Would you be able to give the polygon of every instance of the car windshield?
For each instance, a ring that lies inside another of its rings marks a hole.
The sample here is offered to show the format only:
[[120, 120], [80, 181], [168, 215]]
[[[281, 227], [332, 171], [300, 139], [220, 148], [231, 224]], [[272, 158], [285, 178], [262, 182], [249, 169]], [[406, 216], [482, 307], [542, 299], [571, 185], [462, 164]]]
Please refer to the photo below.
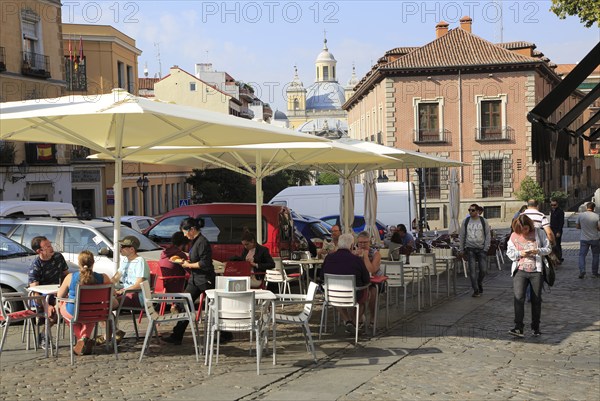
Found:
[[[120, 239], [122, 239], [126, 236], [134, 236], [139, 239], [140, 243], [140, 249], [138, 249], [138, 252], [142, 252], [156, 250], [161, 250], [162, 248], [157, 244], [139, 232], [135, 230], [125, 226], [121, 226]], [[113, 226], [105, 226], [97, 229], [110, 241], [111, 246], [112, 245], [113, 231]]]
[[0, 258], [3, 259], [33, 255], [37, 254], [34, 251], [0, 234]]

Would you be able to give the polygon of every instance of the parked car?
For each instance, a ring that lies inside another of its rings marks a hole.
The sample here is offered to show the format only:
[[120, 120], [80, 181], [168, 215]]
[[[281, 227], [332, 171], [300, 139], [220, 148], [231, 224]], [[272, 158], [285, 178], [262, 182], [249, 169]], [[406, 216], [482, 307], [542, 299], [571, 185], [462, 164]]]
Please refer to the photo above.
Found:
[[[134, 216], [128, 215], [126, 216], [121, 216], [121, 224], [127, 226], [136, 230], [137, 231], [142, 232], [156, 222], [155, 218], [144, 216]], [[99, 219], [106, 221], [114, 222], [114, 217], [107, 216]]]
[[[113, 242], [114, 223], [95, 220], [62, 219], [52, 218], [20, 219], [13, 219], [14, 225], [7, 234], [7, 237], [25, 246], [30, 246], [32, 238], [39, 235], [47, 237], [53, 244], [55, 250], [62, 253], [65, 259], [76, 264], [79, 253], [83, 250], [91, 250], [96, 256], [94, 270], [100, 273], [105, 273], [110, 277], [116, 273], [116, 264], [112, 261], [115, 250]], [[162, 250], [160, 246], [146, 237], [142, 233], [125, 226], [121, 226], [120, 239], [130, 235], [138, 237], [141, 245], [138, 253], [149, 261], [158, 261]]]
[[[364, 216], [355, 215], [352, 227], [355, 233], [359, 233], [365, 230], [365, 221]], [[319, 218], [332, 226], [335, 225], [340, 225], [340, 215], [330, 215]], [[388, 229], [383, 223], [378, 220], [377, 219], [376, 224], [381, 240], [383, 240]]]
[[[173, 233], [179, 230], [180, 224], [183, 219], [190, 217], [203, 219], [205, 225], [201, 229], [202, 234], [207, 238], [211, 245], [213, 259], [220, 261], [225, 261], [242, 254], [241, 236], [245, 229], [256, 233], [256, 205], [248, 203], [208, 203], [179, 207], [166, 213], [153, 225], [143, 232], [151, 239], [161, 245], [169, 244]], [[293, 224], [289, 209], [281, 206], [269, 205], [262, 205], [262, 238], [257, 240], [268, 248], [273, 258], [279, 258], [286, 259], [290, 257], [293, 243]]]
[[313, 217], [301, 215], [292, 211], [292, 217], [294, 222], [294, 226], [302, 233], [305, 238], [309, 239], [318, 238], [322, 240], [331, 240], [331, 233], [329, 228], [325, 226], [323, 221], [320, 220]]
[[[3, 292], [25, 292], [25, 289], [28, 285], [28, 272], [31, 265], [37, 255], [34, 251], [0, 234], [0, 284]], [[17, 302], [5, 301], [2, 306], [6, 312], [10, 313], [24, 308], [21, 302]], [[73, 263], [67, 262], [71, 272], [77, 271], [77, 265]]]

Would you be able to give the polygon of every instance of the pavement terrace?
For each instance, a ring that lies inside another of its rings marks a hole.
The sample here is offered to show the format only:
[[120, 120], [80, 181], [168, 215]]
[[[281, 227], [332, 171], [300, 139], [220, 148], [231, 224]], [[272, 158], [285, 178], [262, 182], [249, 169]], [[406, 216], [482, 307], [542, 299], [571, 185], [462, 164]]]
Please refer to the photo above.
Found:
[[[525, 339], [514, 339], [506, 333], [513, 325], [512, 285], [507, 262], [501, 271], [492, 266], [484, 283], [484, 295], [472, 299], [468, 281], [460, 271], [456, 296], [446, 297], [445, 278], [440, 279], [440, 298], [421, 312], [415, 311], [415, 301], [408, 299], [407, 315], [402, 316], [402, 307], [391, 306], [392, 323], [387, 331], [383, 327], [374, 338], [362, 334], [357, 347], [340, 326], [335, 333], [326, 333], [318, 342], [319, 306], [311, 319], [318, 360], [315, 364], [306, 350], [299, 328], [279, 327], [277, 341], [278, 364], [273, 367], [270, 353], [263, 358], [260, 376], [256, 375], [255, 357], [248, 355], [248, 338], [241, 336], [221, 347], [220, 359], [211, 376], [207, 375], [207, 366], [194, 360], [191, 336], [188, 332], [181, 346], [153, 343], [142, 363], [137, 363], [142, 342], [128, 336], [120, 346], [118, 360], [101, 348], [95, 350], [93, 355], [76, 358], [76, 366], [70, 367], [67, 347], [62, 346], [58, 356], [45, 359], [42, 351], [25, 351], [20, 339], [21, 325], [11, 328], [5, 350], [0, 357], [0, 399], [5, 400], [310, 400], [389, 400], [408, 399], [445, 400], [519, 399], [536, 400], [600, 400], [600, 280], [589, 277], [591, 256], [588, 256], [588, 275], [582, 280], [577, 278], [578, 230], [566, 227], [563, 242], [565, 261], [557, 271], [557, 284], [544, 295], [541, 329], [544, 335], [536, 338], [527, 330]], [[121, 318], [122, 325], [130, 334], [134, 332], [126, 316]], [[526, 307], [526, 329], [530, 314]], [[145, 331], [145, 318], [139, 332]], [[383, 312], [380, 325], [384, 325]]]

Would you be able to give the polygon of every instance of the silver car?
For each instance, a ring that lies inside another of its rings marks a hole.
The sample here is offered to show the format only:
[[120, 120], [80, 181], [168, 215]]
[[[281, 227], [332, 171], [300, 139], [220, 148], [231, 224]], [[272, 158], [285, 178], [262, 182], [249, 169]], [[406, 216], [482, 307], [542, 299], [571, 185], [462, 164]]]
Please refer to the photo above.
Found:
[[[28, 272], [31, 265], [37, 254], [32, 250], [0, 234], [0, 284], [3, 292], [25, 292], [25, 289], [28, 285]], [[20, 302], [14, 302], [6, 301], [2, 306], [9, 313], [23, 308]], [[75, 264], [67, 262], [71, 271], [76, 271], [77, 267]]]

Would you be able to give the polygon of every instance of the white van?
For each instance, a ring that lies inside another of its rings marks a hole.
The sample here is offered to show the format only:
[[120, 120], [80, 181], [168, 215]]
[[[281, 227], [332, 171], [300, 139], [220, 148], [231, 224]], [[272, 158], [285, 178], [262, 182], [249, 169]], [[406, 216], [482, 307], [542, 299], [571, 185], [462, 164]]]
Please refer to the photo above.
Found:
[[[318, 218], [330, 215], [340, 215], [340, 190], [339, 185], [318, 185], [316, 186], [295, 186], [286, 188], [276, 195], [269, 203], [277, 205], [283, 205], [302, 215], [314, 216]], [[405, 224], [409, 231], [417, 219], [417, 209], [414, 184], [405, 182], [376, 183], [378, 200], [377, 219], [387, 225]], [[355, 184], [355, 190], [354, 215], [364, 215], [364, 190], [362, 184]]]
[[38, 201], [0, 201], [0, 216], [4, 217], [25, 216], [39, 216], [62, 217], [73, 217], [77, 216], [76, 212], [73, 205], [69, 203], [60, 202]]

